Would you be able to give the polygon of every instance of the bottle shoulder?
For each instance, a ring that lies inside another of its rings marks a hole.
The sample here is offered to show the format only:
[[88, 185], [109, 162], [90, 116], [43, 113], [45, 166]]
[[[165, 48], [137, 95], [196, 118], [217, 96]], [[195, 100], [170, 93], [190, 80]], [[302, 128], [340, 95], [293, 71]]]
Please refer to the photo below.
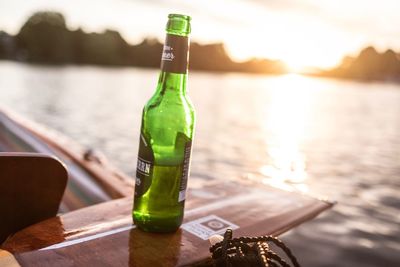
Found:
[[142, 133], [146, 135], [149, 139], [151, 144], [155, 149], [159, 149], [160, 151], [169, 147], [175, 149], [177, 138], [182, 135], [190, 139], [193, 139], [195, 124], [195, 112], [190, 101], [185, 98], [180, 100], [167, 100], [163, 99], [158, 102], [156, 98], [151, 101], [144, 107], [142, 119]]
[[151, 97], [144, 107], [143, 112], [144, 115], [150, 115], [154, 113], [161, 117], [171, 115], [176, 115], [180, 114], [189, 113], [194, 115], [195, 113], [194, 107], [192, 102], [188, 96], [184, 95], [173, 95], [175, 96], [168, 95], [164, 95], [156, 94]]
[[145, 106], [143, 110], [142, 122], [145, 129], [150, 131], [171, 129], [171, 130], [183, 132], [191, 136], [195, 122], [195, 111], [192, 103], [189, 98], [183, 95], [172, 97], [158, 96], [156, 95], [151, 98]]

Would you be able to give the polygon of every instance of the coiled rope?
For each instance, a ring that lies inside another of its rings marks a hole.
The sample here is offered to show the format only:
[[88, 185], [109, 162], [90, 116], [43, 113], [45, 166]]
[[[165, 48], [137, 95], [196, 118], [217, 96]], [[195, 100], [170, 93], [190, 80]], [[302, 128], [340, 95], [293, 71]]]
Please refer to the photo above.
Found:
[[223, 241], [217, 243], [210, 247], [210, 251], [216, 267], [292, 267], [284, 259], [270, 249], [268, 242], [272, 243], [281, 249], [290, 260], [294, 267], [300, 267], [300, 265], [295, 257], [287, 246], [282, 241], [275, 237], [271, 236], [249, 237], [245, 237], [233, 238], [231, 229], [229, 229], [225, 232]]

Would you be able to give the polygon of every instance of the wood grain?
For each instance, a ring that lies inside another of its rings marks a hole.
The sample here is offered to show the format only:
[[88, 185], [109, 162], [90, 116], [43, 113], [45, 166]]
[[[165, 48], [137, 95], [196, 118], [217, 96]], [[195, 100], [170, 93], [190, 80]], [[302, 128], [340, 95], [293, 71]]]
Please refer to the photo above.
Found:
[[[139, 266], [174, 266], [203, 265], [209, 263], [209, 242], [200, 238], [181, 228], [177, 232], [170, 234], [161, 234], [147, 233], [133, 227], [131, 218], [132, 198], [123, 198], [72, 212], [46, 221], [30, 227], [16, 234], [4, 244], [2, 248], [14, 253], [16, 259], [23, 266]], [[322, 201], [303, 195], [282, 191], [261, 185], [226, 182], [214, 182], [197, 187], [191, 186], [185, 212], [185, 223], [213, 214], [221, 218], [238, 225], [240, 229], [234, 230], [234, 235], [241, 236], [245, 235], [254, 236], [269, 234], [279, 234], [313, 217], [332, 206], [332, 203]]]

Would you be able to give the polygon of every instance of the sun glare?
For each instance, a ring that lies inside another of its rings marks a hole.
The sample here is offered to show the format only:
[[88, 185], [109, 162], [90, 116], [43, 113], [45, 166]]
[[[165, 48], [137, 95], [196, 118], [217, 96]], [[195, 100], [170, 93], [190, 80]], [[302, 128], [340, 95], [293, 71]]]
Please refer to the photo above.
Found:
[[307, 71], [310, 66], [308, 64], [307, 66], [307, 61], [305, 62], [300, 58], [291, 58], [283, 61], [285, 64], [287, 68], [289, 73], [302, 73], [307, 72]]
[[310, 112], [309, 108], [313, 100], [312, 90], [309, 90], [308, 79], [299, 75], [293, 74], [289, 74], [282, 77], [278, 80], [276, 90], [273, 91], [271, 101], [265, 111], [266, 116], [263, 124], [266, 135], [271, 137], [266, 141], [267, 153], [271, 161], [260, 168], [260, 172], [264, 177], [263, 182], [280, 188], [287, 187], [291, 187], [302, 192], [308, 192], [306, 181], [308, 177], [306, 162], [306, 156], [302, 153], [301, 148], [307, 133], [307, 127], [310, 117]]
[[[303, 74], [312, 72], [316, 69], [323, 69], [335, 67], [340, 62], [341, 56], [337, 57], [334, 55], [324, 55], [325, 51], [310, 51], [310, 48], [304, 47], [303, 49], [299, 48], [295, 51], [288, 51], [287, 53], [283, 53], [279, 58], [286, 66], [289, 73]], [[340, 54], [339, 52], [335, 54]]]
[[[251, 57], [256, 57], [280, 60], [287, 65], [289, 72], [294, 73], [303, 73], [316, 68], [320, 68], [324, 69], [331, 68], [339, 64], [341, 60], [348, 52], [348, 46], [346, 34], [328, 24], [317, 24], [309, 18], [300, 16], [284, 16], [275, 18], [273, 17], [263, 19], [263, 23], [258, 23], [253, 25], [249, 25], [244, 36], [230, 35], [226, 43], [230, 54], [234, 59], [245, 60]], [[276, 23], [275, 19], [283, 23]]]

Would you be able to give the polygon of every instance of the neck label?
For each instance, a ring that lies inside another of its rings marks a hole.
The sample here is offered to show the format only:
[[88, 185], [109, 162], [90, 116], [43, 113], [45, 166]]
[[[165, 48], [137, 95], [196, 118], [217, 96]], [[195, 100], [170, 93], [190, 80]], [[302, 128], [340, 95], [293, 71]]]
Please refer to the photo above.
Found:
[[188, 37], [169, 34], [167, 34], [165, 42], [163, 49], [161, 61], [161, 70], [167, 72], [185, 74], [187, 73], [188, 63], [189, 42]]

